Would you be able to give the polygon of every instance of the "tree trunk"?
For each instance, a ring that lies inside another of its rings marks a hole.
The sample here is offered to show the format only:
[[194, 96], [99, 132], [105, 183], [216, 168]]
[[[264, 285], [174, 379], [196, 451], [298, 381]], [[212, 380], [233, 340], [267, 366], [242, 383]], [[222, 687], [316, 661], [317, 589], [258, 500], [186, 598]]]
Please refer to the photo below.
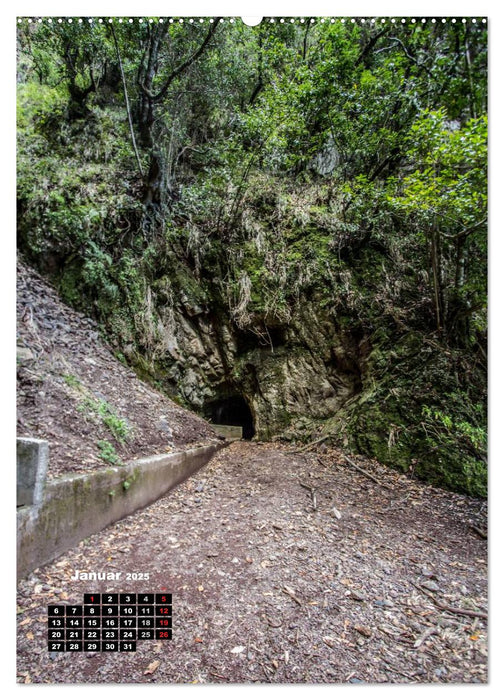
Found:
[[442, 328], [442, 314], [441, 291], [440, 285], [441, 283], [439, 271], [440, 271], [439, 258], [439, 238], [436, 226], [433, 226], [431, 233], [431, 266], [433, 289], [433, 300], [435, 312], [436, 324], [437, 333], [441, 334]]
[[472, 64], [468, 39], [468, 34], [469, 28], [466, 26], [464, 34], [464, 56], [469, 89], [469, 100], [470, 114], [473, 119], [477, 116], [476, 112], [473, 77]]
[[167, 184], [165, 156], [160, 149], [156, 147], [156, 141], [153, 131], [155, 120], [155, 105], [162, 103], [173, 81], [187, 70], [199, 57], [203, 53], [218, 27], [220, 18], [215, 18], [208, 31], [203, 41], [195, 52], [173, 69], [159, 90], [154, 93], [154, 80], [158, 70], [160, 48], [166, 36], [168, 29], [168, 25], [164, 24], [149, 28], [149, 38], [138, 73], [138, 83], [140, 90], [140, 103], [138, 117], [139, 127], [140, 145], [151, 151], [149, 171], [145, 179], [143, 204], [164, 207], [171, 191]]
[[140, 87], [140, 102], [138, 118], [140, 142], [141, 147], [149, 149], [153, 147], [154, 141], [152, 130], [154, 122], [154, 107], [153, 84], [154, 79], [157, 72], [160, 46], [165, 37], [168, 27], [164, 24], [150, 29], [149, 39], [145, 54], [139, 69], [138, 79], [138, 83]]
[[161, 151], [155, 148], [151, 154], [149, 171], [145, 179], [143, 205], [153, 205], [163, 207], [167, 202], [167, 197], [169, 193], [169, 189], [167, 186], [165, 174], [166, 170], [165, 160]]
[[126, 81], [125, 77], [117, 40], [113, 25], [111, 25], [111, 29], [116, 51], [117, 58], [120, 69], [120, 74], [122, 79], [126, 108], [132, 143], [138, 166], [141, 177], [143, 178], [143, 171], [139, 154], [136, 143], [132, 120], [131, 112], [130, 108]]

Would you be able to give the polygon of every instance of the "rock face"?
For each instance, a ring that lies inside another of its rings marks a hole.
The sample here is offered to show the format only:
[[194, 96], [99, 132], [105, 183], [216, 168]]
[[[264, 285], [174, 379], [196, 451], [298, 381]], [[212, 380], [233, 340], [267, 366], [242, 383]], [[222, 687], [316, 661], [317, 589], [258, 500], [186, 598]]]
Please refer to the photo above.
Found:
[[256, 429], [261, 436], [270, 437], [297, 418], [325, 419], [334, 414], [355, 391], [355, 378], [346, 374], [338, 374], [336, 370], [311, 353], [309, 348], [298, 347], [292, 355], [286, 346], [252, 366], [258, 385], [258, 392], [251, 397], [256, 419]]
[[279, 434], [290, 425], [297, 422], [306, 427], [313, 421], [322, 421], [330, 417], [361, 389], [358, 342], [351, 335], [339, 329], [328, 312], [323, 313], [311, 303], [300, 304], [298, 314], [291, 319], [288, 325], [268, 327], [262, 322], [240, 330], [228, 319], [189, 303], [186, 297], [172, 307], [159, 308], [158, 329], [162, 347], [158, 347], [158, 356], [165, 382], [184, 399], [192, 409], [211, 419], [216, 403], [243, 398], [250, 409], [256, 436], [264, 440]]

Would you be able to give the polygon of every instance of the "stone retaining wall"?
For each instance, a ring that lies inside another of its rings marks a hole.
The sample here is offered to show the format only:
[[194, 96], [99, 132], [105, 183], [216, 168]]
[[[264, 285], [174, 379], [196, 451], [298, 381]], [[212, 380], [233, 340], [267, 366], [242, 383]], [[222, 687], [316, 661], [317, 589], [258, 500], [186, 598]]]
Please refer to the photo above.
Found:
[[220, 443], [192, 449], [182, 452], [159, 455], [141, 459], [124, 466], [101, 469], [88, 474], [64, 477], [46, 482], [42, 502], [18, 508], [17, 515], [17, 553], [18, 579], [24, 577], [36, 568], [51, 561], [91, 534], [97, 533], [110, 524], [153, 502], [206, 464], [217, 451], [227, 443]]

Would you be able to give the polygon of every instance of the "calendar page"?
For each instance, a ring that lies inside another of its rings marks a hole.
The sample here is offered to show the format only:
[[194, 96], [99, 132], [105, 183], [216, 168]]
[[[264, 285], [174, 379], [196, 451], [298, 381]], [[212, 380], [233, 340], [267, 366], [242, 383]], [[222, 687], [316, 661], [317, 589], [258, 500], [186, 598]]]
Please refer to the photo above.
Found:
[[472, 13], [395, 15], [316, 14], [308, 5], [289, 15], [144, 15], [141, 5], [130, 15], [21, 15], [16, 18], [17, 177], [17, 684], [156, 684], [465, 685], [487, 683], [487, 190], [488, 18], [474, 5]]

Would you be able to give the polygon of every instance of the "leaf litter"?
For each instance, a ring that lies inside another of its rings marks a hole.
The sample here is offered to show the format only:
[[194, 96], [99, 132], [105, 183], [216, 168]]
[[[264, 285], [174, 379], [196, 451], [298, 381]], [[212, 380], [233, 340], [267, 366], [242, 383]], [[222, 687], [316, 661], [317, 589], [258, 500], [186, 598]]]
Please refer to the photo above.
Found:
[[[215, 456], [206, 467], [159, 501], [90, 537], [52, 563], [37, 570], [18, 584], [18, 682], [47, 683], [481, 683], [487, 682], [487, 543], [469, 525], [485, 518], [484, 502], [423, 485], [369, 460], [352, 455], [352, 462], [363, 469], [357, 471], [338, 450], [325, 451], [323, 466], [310, 451], [295, 455], [281, 444], [235, 442]], [[83, 571], [139, 572], [148, 572], [149, 581], [100, 581], [100, 591], [173, 592], [173, 640], [165, 642], [140, 641], [134, 653], [47, 653], [47, 605], [59, 600], [79, 603], [91, 582], [69, 580], [75, 569]], [[316, 481], [317, 510], [306, 487]], [[362, 471], [379, 475], [380, 485], [369, 479]], [[334, 507], [344, 515], [341, 519], [334, 518]], [[425, 589], [425, 581], [433, 581], [436, 585]], [[204, 476], [205, 489], [197, 488]]]

